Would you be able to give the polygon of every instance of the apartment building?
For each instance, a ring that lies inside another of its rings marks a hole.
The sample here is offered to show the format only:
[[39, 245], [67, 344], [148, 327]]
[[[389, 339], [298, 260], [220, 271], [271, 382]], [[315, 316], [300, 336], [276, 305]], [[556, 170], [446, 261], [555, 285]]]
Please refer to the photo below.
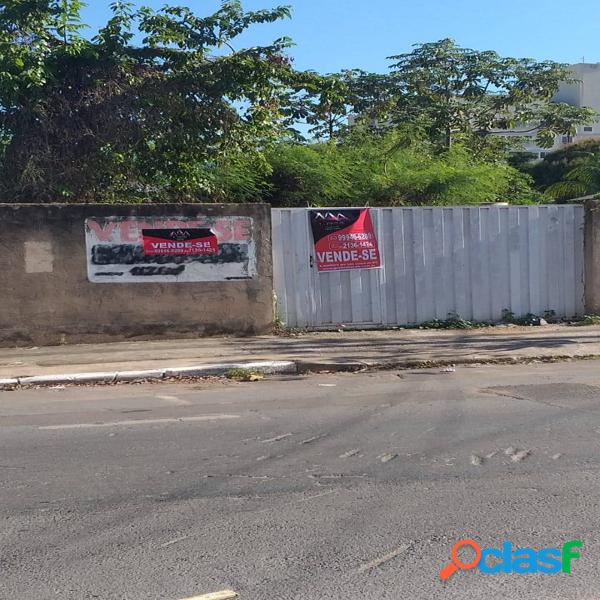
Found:
[[[574, 83], [562, 83], [553, 101], [565, 103], [575, 106], [592, 108], [600, 113], [600, 63], [580, 63], [571, 65]], [[600, 139], [600, 120], [592, 125], [579, 127], [575, 136], [561, 135], [555, 137], [553, 148], [540, 148], [535, 141], [536, 135], [535, 131], [531, 132], [529, 127], [517, 128], [508, 132], [497, 133], [504, 136], [524, 136], [528, 141], [523, 145], [526, 151], [536, 155], [537, 159], [544, 158], [547, 153], [561, 149], [571, 144], [593, 139]]]

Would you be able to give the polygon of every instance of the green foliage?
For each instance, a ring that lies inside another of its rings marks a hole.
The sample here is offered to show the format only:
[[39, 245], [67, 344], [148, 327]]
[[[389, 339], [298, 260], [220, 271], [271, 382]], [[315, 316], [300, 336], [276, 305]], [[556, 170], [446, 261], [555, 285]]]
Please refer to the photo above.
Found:
[[571, 145], [563, 149], [547, 154], [545, 158], [539, 162], [527, 164], [525, 160], [519, 165], [515, 164], [520, 169], [532, 176], [538, 189], [544, 190], [553, 185], [562, 181], [569, 172], [578, 167], [584, 166], [592, 161], [595, 155], [600, 155], [600, 141], [594, 140], [590, 140]]
[[332, 74], [321, 78], [318, 85], [308, 91], [299, 102], [302, 111], [297, 115], [304, 118], [305, 122], [311, 126], [309, 132], [315, 139], [333, 139], [347, 124], [352, 81], [350, 72], [344, 72], [339, 74]]
[[600, 316], [598, 315], [585, 315], [584, 318], [576, 323], [577, 325], [584, 326], [589, 325], [587, 326], [593, 325], [595, 326], [600, 325]]
[[207, 177], [210, 181], [211, 195], [205, 198], [206, 201], [227, 202], [261, 202], [268, 190], [267, 180], [272, 172], [272, 168], [263, 153], [254, 152], [245, 154], [237, 153], [224, 157], [212, 164], [211, 168], [207, 170]]
[[464, 319], [453, 313], [450, 313], [447, 319], [443, 320], [437, 319], [431, 320], [423, 323], [418, 327], [421, 329], [473, 329], [478, 328], [491, 327], [492, 324], [485, 322], [475, 322]]
[[523, 326], [540, 326], [543, 319], [548, 323], [557, 322], [555, 311], [545, 311], [544, 315], [542, 318], [538, 315], [531, 313], [521, 316], [517, 316], [512, 312], [507, 309], [503, 310], [503, 321], [506, 323]]
[[303, 119], [306, 124], [310, 125], [309, 132], [314, 139], [320, 140], [324, 139], [331, 140], [342, 136], [351, 132], [350, 119], [355, 124], [366, 124], [371, 126], [379, 119], [386, 119], [390, 95], [390, 87], [385, 76], [354, 69], [322, 76], [315, 76], [312, 81], [312, 85], [307, 85], [304, 93], [299, 95], [296, 100], [296, 119]]
[[308, 206], [312, 204], [333, 205], [346, 202], [351, 205], [358, 201], [357, 190], [352, 188], [353, 177], [348, 169], [352, 169], [355, 175], [357, 166], [348, 164], [347, 157], [340, 153], [333, 143], [309, 145], [285, 144], [274, 147], [267, 155], [272, 171], [267, 183], [272, 204], [286, 206]]
[[530, 132], [536, 132], [538, 145], [550, 148], [557, 134], [574, 134], [578, 124], [591, 122], [596, 114], [590, 109], [550, 102], [561, 82], [571, 80], [567, 66], [550, 61], [537, 62], [532, 60], [501, 57], [494, 51], [477, 51], [459, 47], [449, 38], [437, 42], [417, 45], [412, 52], [391, 57], [393, 61], [391, 76], [386, 78], [389, 89], [385, 102], [388, 106], [388, 118], [393, 123], [419, 122], [425, 127], [431, 140], [439, 147], [447, 148], [456, 140], [474, 149], [492, 139], [490, 135], [493, 131], [510, 129], [520, 125], [531, 125]]
[[[576, 125], [590, 120], [592, 112], [549, 102], [561, 81], [569, 77], [564, 65], [512, 58], [461, 48], [450, 39], [419, 46], [410, 53], [396, 56], [390, 73], [381, 74], [352, 70], [326, 76], [294, 70], [285, 52], [292, 42], [284, 37], [266, 46], [234, 49], [238, 37], [251, 27], [291, 16], [288, 6], [245, 12], [239, 0], [225, 0], [214, 14], [199, 16], [189, 7], [168, 4], [158, 11], [121, 0], [111, 3], [112, 14], [105, 25], [89, 35], [81, 21], [82, 0], [5, 0], [0, 6], [0, 201], [154, 202], [163, 201], [271, 201], [274, 205], [299, 206], [334, 205], [443, 205], [506, 201], [525, 203], [538, 201], [530, 175], [507, 164], [507, 140], [489, 134], [522, 123], [531, 123], [538, 132], [538, 141], [546, 145], [556, 133], [572, 134]], [[596, 185], [595, 163], [585, 163], [586, 172], [567, 176], [565, 186]], [[302, 139], [307, 124], [311, 140]]]
[[250, 382], [255, 382], [264, 379], [264, 375], [255, 371], [249, 369], [243, 368], [231, 368], [226, 371], [225, 376], [227, 379], [231, 379], [239, 381]]
[[600, 155], [595, 155], [591, 159], [567, 172], [562, 181], [553, 184], [545, 190], [545, 196], [552, 199], [559, 200], [567, 200], [595, 194], [600, 192]]
[[545, 196], [560, 201], [572, 199], [579, 197], [600, 193], [600, 142], [591, 141], [583, 144], [578, 144], [549, 156], [547, 161], [545, 160], [531, 169], [532, 174], [538, 177], [538, 181], [550, 182], [545, 188]]
[[[285, 37], [268, 46], [235, 50], [231, 44], [249, 27], [290, 16], [288, 7], [246, 12], [236, 0], [225, 1], [216, 13], [202, 18], [186, 7], [166, 6], [157, 11], [120, 1], [113, 3], [111, 20], [91, 40], [80, 36], [80, 1], [8, 0], [0, 6], [0, 143], [3, 153], [0, 180], [0, 195], [4, 200], [49, 201], [58, 199], [151, 201], [188, 200], [219, 196], [230, 187], [239, 190], [242, 198], [253, 195], [252, 184], [238, 167], [240, 161], [259, 161], [263, 148], [281, 135], [283, 114], [289, 87], [301, 88], [305, 77], [294, 71], [284, 53], [290, 42]], [[215, 173], [217, 163], [231, 165], [229, 174]], [[137, 33], [143, 37], [141, 44], [133, 43]]]
[[[487, 322], [475, 322], [464, 319], [453, 313], [449, 313], [448, 318], [444, 320], [435, 319], [421, 324], [419, 327], [423, 329], [469, 329], [487, 327], [492, 327], [494, 324]], [[546, 311], [543, 317], [530, 313], [519, 317], [507, 309], [503, 310], [503, 316], [502, 320], [504, 323], [522, 326], [539, 326], [543, 318], [546, 322], [551, 323], [557, 322], [555, 311]], [[591, 319], [587, 324], [598, 324]], [[600, 324], [600, 317], [598, 321]]]
[[507, 201], [525, 203], [536, 201], [538, 197], [531, 187], [530, 177], [503, 163], [491, 163], [475, 160], [463, 146], [456, 145], [444, 153], [438, 153], [426, 142], [419, 140], [407, 141], [404, 135], [394, 132], [381, 136], [355, 133], [343, 142], [305, 145], [281, 144], [266, 153], [272, 171], [267, 183], [268, 198], [274, 206], [321, 206], [368, 205], [377, 206], [477, 204], [487, 202]]

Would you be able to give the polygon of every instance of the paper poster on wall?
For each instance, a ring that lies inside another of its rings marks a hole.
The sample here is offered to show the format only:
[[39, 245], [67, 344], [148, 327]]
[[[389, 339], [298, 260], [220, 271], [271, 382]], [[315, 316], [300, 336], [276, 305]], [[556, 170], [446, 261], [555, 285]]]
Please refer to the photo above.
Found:
[[99, 217], [89, 218], [85, 220], [88, 278], [93, 283], [163, 283], [225, 281], [246, 280], [256, 276], [256, 255], [252, 218], [236, 216], [216, 217]]
[[371, 216], [369, 209], [328, 209], [310, 211], [310, 221], [314, 242], [317, 268], [319, 272], [338, 271], [358, 269], [372, 269], [381, 267], [381, 258]]

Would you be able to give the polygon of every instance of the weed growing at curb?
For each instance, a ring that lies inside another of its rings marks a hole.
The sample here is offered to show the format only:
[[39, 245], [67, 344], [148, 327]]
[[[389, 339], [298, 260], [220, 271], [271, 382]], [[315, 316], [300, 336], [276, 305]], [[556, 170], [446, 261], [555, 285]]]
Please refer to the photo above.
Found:
[[301, 336], [309, 333], [309, 330], [306, 328], [301, 328], [287, 327], [284, 325], [276, 322], [273, 330], [273, 334], [280, 337], [290, 338], [297, 337], [301, 337]]
[[494, 324], [487, 322], [475, 322], [464, 319], [453, 313], [449, 313], [448, 318], [444, 320], [437, 319], [431, 320], [421, 324], [418, 328], [422, 329], [470, 329], [492, 327]]
[[557, 323], [561, 320], [557, 319], [555, 311], [551, 310], [545, 311], [543, 317], [532, 313], [528, 313], [524, 316], [518, 317], [508, 309], [503, 309], [503, 317], [502, 321], [505, 323], [523, 326], [538, 326], [551, 323]]
[[600, 315], [585, 315], [581, 320], [574, 324], [583, 326], [588, 325], [600, 325]]
[[264, 379], [264, 375], [255, 371], [243, 368], [231, 368], [226, 371], [224, 375], [228, 379], [233, 379], [239, 381], [250, 381], [248, 382], [258, 381]]
[[[545, 311], [543, 317], [532, 313], [528, 313], [523, 316], [517, 316], [510, 310], [504, 308], [503, 313], [502, 321], [499, 323], [471, 321], [462, 318], [458, 315], [454, 313], [449, 313], [448, 318], [444, 320], [436, 319], [425, 322], [418, 326], [419, 329], [470, 329], [494, 327], [500, 325], [537, 326], [562, 322], [557, 317], [554, 310]], [[578, 323], [583, 325], [600, 324], [600, 317], [590, 317], [585, 317], [584, 322]]]

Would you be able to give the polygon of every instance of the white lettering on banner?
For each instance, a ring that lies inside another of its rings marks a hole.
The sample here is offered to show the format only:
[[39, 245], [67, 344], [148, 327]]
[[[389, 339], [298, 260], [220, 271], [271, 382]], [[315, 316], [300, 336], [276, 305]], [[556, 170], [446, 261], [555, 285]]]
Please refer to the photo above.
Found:
[[357, 261], [359, 257], [365, 260], [376, 260], [377, 256], [377, 252], [372, 249], [370, 250], [363, 250], [359, 255], [359, 251], [340, 251], [318, 252], [317, 255], [319, 261], [325, 263], [339, 263]]
[[198, 248], [210, 248], [212, 243], [208, 242], [162, 242], [158, 243], [152, 241], [151, 246], [156, 249], [175, 249]]

